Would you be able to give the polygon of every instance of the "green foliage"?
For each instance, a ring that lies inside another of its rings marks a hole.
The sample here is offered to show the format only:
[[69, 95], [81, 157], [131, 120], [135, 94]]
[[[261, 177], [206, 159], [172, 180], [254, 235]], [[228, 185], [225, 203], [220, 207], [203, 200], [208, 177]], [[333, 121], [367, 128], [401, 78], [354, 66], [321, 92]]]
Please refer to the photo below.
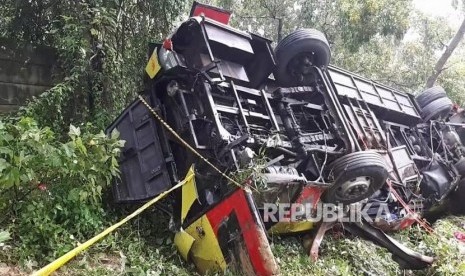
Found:
[[312, 262], [304, 251], [300, 240], [294, 237], [274, 238], [273, 252], [279, 263], [282, 275], [465, 275], [465, 244], [452, 237], [455, 231], [464, 231], [465, 217], [452, 217], [439, 220], [434, 224], [435, 234], [429, 234], [417, 226], [393, 235], [396, 239], [416, 251], [437, 258], [432, 266], [426, 270], [417, 271], [401, 270], [397, 264], [393, 261], [390, 253], [386, 250], [366, 241], [348, 236], [337, 236], [326, 235], [320, 248], [320, 259], [316, 262]]
[[48, 128], [40, 128], [33, 119], [25, 117], [16, 122], [0, 122], [0, 207], [2, 211], [1, 222], [8, 222], [16, 250], [15, 254], [19, 259], [45, 262], [64, 253], [75, 245], [77, 240], [86, 239], [104, 226], [105, 213], [102, 207], [102, 192], [119, 172], [117, 158], [123, 143], [115, 132], [110, 139], [102, 132], [96, 135], [87, 132], [81, 133], [81, 129], [70, 125], [67, 141], [62, 143], [57, 141], [53, 132]]
[[[409, 35], [400, 41], [392, 36], [375, 36], [368, 42], [362, 45], [355, 53], [348, 49], [340, 48], [333, 53], [333, 63], [339, 66], [355, 72], [364, 76], [404, 91], [418, 93], [425, 89], [426, 81], [440, 54], [454, 33], [446, 18], [427, 16], [419, 12], [413, 11], [409, 17]], [[437, 84], [445, 88], [450, 98], [461, 104], [465, 104], [465, 83], [462, 77], [465, 70], [465, 50], [463, 42], [449, 60], [439, 78]]]
[[398, 275], [401, 271], [396, 263], [391, 259], [390, 255], [386, 250], [366, 241], [357, 238], [353, 238], [345, 236], [338, 238], [327, 234], [320, 248], [320, 256], [317, 262], [311, 261], [309, 257], [305, 252], [301, 242], [296, 238], [278, 238], [273, 247], [273, 251], [278, 260], [283, 275], [368, 275]]
[[434, 224], [435, 234], [431, 235], [428, 234], [418, 227], [414, 227], [397, 235], [397, 239], [419, 252], [430, 255], [435, 256], [436, 260], [429, 269], [419, 272], [418, 275], [465, 275], [465, 243], [461, 242], [454, 237], [454, 233], [458, 231], [464, 231], [465, 221], [465, 217], [448, 217], [450, 218], [440, 220]]
[[195, 270], [194, 266], [185, 262], [178, 253], [176, 247], [173, 242], [173, 232], [169, 230], [169, 219], [165, 214], [160, 211], [154, 210], [149, 210], [120, 229], [115, 235], [114, 242], [111, 247], [122, 251], [128, 261], [125, 270], [126, 273], [137, 275], [191, 275]]
[[[59, 275], [147, 275], [196, 275], [194, 266], [185, 262], [177, 252], [177, 250], [173, 243], [173, 233], [168, 229], [169, 221], [167, 217], [159, 211], [153, 210], [148, 210], [133, 220], [124, 225], [102, 241], [80, 254], [72, 261], [58, 271]], [[128, 213], [120, 210], [115, 212], [121, 217]], [[117, 221], [116, 214], [111, 218]]]
[[374, 36], [393, 36], [400, 40], [409, 27], [408, 16], [411, 10], [411, 1], [407, 0], [402, 1], [390, 0], [359, 0], [355, 1], [351, 0], [341, 0], [333, 1], [322, 0], [318, 1], [303, 1], [302, 6], [302, 11], [299, 16], [300, 20], [299, 26], [316, 28], [322, 30], [333, 45], [333, 51], [348, 50], [353, 53], [361, 46], [369, 42]]
[[9, 232], [2, 230], [0, 230], [0, 243], [4, 243], [2, 242], [9, 240], [11, 238]]
[[40, 178], [47, 179], [47, 177], [57, 166], [56, 161], [47, 158], [56, 154], [56, 148], [50, 145], [54, 137], [52, 132], [47, 128], [42, 129], [38, 128], [34, 120], [30, 118], [23, 118], [16, 123], [8, 123], [0, 122], [0, 187], [2, 190], [20, 186], [22, 187], [28, 184], [35, 184], [40, 181], [38, 175], [40, 172]]
[[[272, 250], [280, 269], [281, 275], [412, 275], [463, 275], [465, 266], [465, 244], [460, 242], [453, 237], [454, 231], [463, 231], [464, 217], [452, 217], [439, 220], [434, 226], [437, 235], [431, 235], [416, 227], [393, 235], [397, 240], [417, 251], [437, 258], [433, 266], [425, 270], [417, 271], [403, 270], [393, 261], [390, 253], [386, 250], [377, 246], [370, 242], [349, 236], [327, 234], [320, 248], [320, 256], [317, 262], [311, 261], [299, 237], [284, 237], [272, 236]], [[98, 249], [92, 248], [81, 255], [62, 269], [59, 275], [114, 275], [114, 273], [136, 275], [197, 275], [194, 265], [183, 262], [172, 243], [172, 234], [168, 229], [169, 221], [159, 212], [148, 212], [125, 225], [104, 242], [105, 254]], [[224, 275], [235, 275], [229, 271]]]
[[257, 33], [276, 41], [297, 28], [315, 28], [324, 32], [332, 45], [333, 51], [348, 50], [354, 53], [363, 45], [369, 42], [375, 36], [393, 36], [400, 40], [410, 26], [408, 20], [411, 9], [411, 0], [398, 1], [394, 0], [315, 0], [311, 1], [301, 0], [260, 0], [256, 1], [218, 0], [207, 0], [206, 3], [219, 6], [233, 11], [231, 24], [235, 27]]
[[48, 45], [56, 49], [60, 66], [56, 78], [58, 84], [47, 92], [35, 99], [23, 110], [23, 114], [34, 117], [41, 126], [48, 126], [60, 134], [64, 133], [68, 125], [91, 121], [101, 128], [105, 127], [109, 122], [143, 87], [143, 71], [147, 58], [146, 54], [149, 42], [157, 42], [167, 35], [178, 15], [186, 8], [184, 0], [161, 1], [127, 1], [123, 0], [107, 1], [100, 0], [64, 1], [47, 0], [39, 1], [24, 1], [8, 0], [2, 2], [0, 9], [0, 35], [16, 40], [20, 43]]

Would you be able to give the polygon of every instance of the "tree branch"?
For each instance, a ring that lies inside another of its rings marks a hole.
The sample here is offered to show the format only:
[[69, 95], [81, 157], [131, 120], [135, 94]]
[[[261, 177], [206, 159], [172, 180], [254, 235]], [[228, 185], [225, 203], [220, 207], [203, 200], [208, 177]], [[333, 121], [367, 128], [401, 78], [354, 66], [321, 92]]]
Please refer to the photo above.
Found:
[[429, 76], [427, 80], [426, 85], [427, 88], [432, 87], [435, 83], [440, 74], [443, 70], [443, 68], [449, 58], [460, 42], [463, 38], [465, 33], [465, 19], [464, 19], [460, 27], [455, 35], [452, 39], [448, 46], [446, 46], [446, 49], [438, 60], [431, 75]]

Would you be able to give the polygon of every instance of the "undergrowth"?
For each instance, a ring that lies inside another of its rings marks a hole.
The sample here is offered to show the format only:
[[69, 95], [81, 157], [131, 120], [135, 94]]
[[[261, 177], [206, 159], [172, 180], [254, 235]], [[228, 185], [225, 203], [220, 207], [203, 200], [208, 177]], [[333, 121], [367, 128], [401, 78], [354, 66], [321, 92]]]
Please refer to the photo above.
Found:
[[349, 236], [333, 235], [326, 236], [320, 248], [320, 259], [313, 263], [305, 253], [300, 239], [295, 237], [276, 238], [274, 241], [273, 250], [278, 261], [283, 275], [465, 275], [465, 243], [459, 241], [452, 235], [457, 231], [465, 231], [463, 225], [465, 221], [465, 217], [449, 217], [438, 221], [434, 224], [435, 234], [431, 235], [416, 226], [393, 235], [398, 241], [421, 253], [436, 257], [434, 264], [428, 269], [416, 271], [403, 270], [392, 260], [391, 255], [386, 249], [377, 246], [370, 242]]
[[[71, 125], [68, 134], [68, 138], [61, 142], [56, 138], [56, 134], [49, 128], [40, 128], [33, 118], [23, 117], [18, 119], [0, 120], [0, 232], [6, 232], [8, 239], [0, 251], [0, 262], [42, 265], [65, 253], [81, 241], [94, 234], [97, 229], [107, 226], [107, 214], [103, 208], [102, 201], [103, 190], [109, 185], [113, 177], [117, 176], [119, 172], [117, 160], [123, 143], [115, 132], [110, 138], [102, 132], [94, 134]], [[83, 126], [84, 130], [90, 126]]]
[[[281, 237], [277, 236], [272, 237], [272, 249], [281, 270], [281, 275], [465, 275], [465, 243], [459, 241], [452, 236], [455, 231], [464, 231], [465, 217], [450, 217], [440, 220], [434, 224], [435, 235], [428, 234], [416, 226], [408, 230], [394, 234], [395, 238], [419, 252], [433, 256], [437, 258], [434, 264], [429, 269], [418, 271], [403, 270], [393, 261], [389, 252], [369, 242], [349, 236], [343, 236], [336, 232], [326, 236], [320, 248], [320, 257], [317, 262], [312, 262], [306, 253], [300, 236]], [[58, 271], [58, 275], [197, 275], [194, 266], [183, 261], [175, 249], [172, 239], [173, 235], [168, 229], [168, 218], [158, 211], [149, 211], [140, 217], [127, 224], [88, 251], [80, 255], [74, 260]], [[23, 267], [24, 271], [30, 272], [34, 267]], [[233, 275], [227, 271], [226, 275]]]

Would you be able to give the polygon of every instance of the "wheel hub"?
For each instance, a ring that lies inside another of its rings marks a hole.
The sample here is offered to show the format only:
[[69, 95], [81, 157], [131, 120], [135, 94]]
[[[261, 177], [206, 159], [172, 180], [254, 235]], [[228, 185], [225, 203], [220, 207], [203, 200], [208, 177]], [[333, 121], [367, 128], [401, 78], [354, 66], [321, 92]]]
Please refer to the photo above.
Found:
[[294, 77], [297, 78], [300, 83], [302, 83], [308, 78], [312, 76], [313, 57], [313, 53], [303, 53], [298, 55], [291, 59], [289, 63], [289, 70]]
[[340, 198], [343, 198], [348, 200], [351, 199], [356, 198], [366, 193], [371, 184], [371, 178], [366, 176], [360, 176], [362, 177], [357, 177], [352, 179], [345, 182], [338, 188], [338, 192], [337, 193]]

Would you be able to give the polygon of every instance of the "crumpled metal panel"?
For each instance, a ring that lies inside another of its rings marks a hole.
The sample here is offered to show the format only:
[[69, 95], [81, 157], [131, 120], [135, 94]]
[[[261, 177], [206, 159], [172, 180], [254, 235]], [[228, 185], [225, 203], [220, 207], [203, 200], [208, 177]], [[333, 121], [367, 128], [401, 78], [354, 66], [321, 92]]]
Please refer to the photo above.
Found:
[[422, 171], [424, 177], [422, 182], [420, 186], [421, 190], [421, 194], [426, 198], [433, 200], [440, 200], [448, 191], [451, 185], [452, 180], [447, 171], [444, 167], [442, 163], [434, 159], [428, 167]]
[[251, 192], [243, 189], [237, 189], [188, 226], [185, 231], [193, 240], [180, 231], [175, 242], [181, 255], [193, 261], [200, 273], [224, 272], [227, 268], [231, 271], [237, 272], [241, 275], [279, 275], [279, 270], [267, 238], [265, 230], [251, 196]]
[[225, 45], [231, 48], [235, 48], [252, 54], [254, 53], [250, 41], [246, 38], [240, 35], [235, 33], [229, 32], [223, 28], [223, 29], [217, 27], [209, 24], [205, 24], [205, 29], [209, 40], [217, 42]]

